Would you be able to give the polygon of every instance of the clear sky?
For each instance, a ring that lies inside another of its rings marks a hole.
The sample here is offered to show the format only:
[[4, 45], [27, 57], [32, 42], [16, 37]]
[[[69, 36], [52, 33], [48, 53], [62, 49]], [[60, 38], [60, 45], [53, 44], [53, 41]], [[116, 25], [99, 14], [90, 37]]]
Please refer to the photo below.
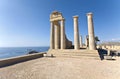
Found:
[[0, 47], [8, 47], [35, 46], [49, 46], [50, 34], [50, 26], [49, 17], [51, 12], [55, 10], [62, 12], [63, 15], [66, 21], [65, 22], [65, 29], [68, 39], [73, 41], [73, 20], [72, 16], [77, 15], [79, 15], [79, 29], [80, 35], [82, 35], [84, 37], [88, 34], [87, 21], [86, 13], [91, 12], [93, 12], [94, 18], [93, 16], [94, 23], [95, 35], [99, 37], [101, 41], [114, 40], [120, 40], [120, 0], [0, 0]]

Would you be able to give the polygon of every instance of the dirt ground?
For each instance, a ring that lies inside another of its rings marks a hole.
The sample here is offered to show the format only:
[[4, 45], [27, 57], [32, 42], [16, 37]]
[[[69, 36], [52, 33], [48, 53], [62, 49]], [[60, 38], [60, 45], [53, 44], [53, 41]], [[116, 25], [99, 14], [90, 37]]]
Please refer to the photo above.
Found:
[[40, 58], [28, 61], [13, 65], [1, 68], [0, 69], [0, 79], [120, 79], [120, 58], [118, 57], [114, 58], [117, 60], [103, 60], [87, 59], [77, 58], [61, 57], [57, 57], [53, 58], [43, 57], [44, 58]]

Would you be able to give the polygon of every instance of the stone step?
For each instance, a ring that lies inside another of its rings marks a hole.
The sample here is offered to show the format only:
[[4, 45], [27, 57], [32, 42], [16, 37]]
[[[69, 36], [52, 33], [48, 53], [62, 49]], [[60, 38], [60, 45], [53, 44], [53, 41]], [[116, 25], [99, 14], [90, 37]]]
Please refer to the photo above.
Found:
[[53, 56], [58, 57], [67, 57], [74, 58], [78, 58], [91, 59], [91, 58], [94, 59], [100, 59], [99, 56], [93, 55], [79, 55], [67, 54], [53, 54]]
[[49, 54], [53, 54], [54, 56], [65, 57], [74, 57], [87, 58], [91, 58], [100, 59], [99, 56], [98, 51], [96, 50], [77, 50], [71, 49], [68, 49], [64, 50], [49, 50], [48, 52]]
[[52, 50], [48, 52], [51, 53], [57, 54], [55, 53], [64, 54], [74, 54], [72, 55], [76, 54], [75, 55], [83, 54], [87, 55], [85, 54], [90, 55], [97, 55], [99, 53], [96, 51], [66, 51], [56, 50]]
[[76, 52], [81, 53], [79, 52], [83, 53], [81, 52], [92, 53], [96, 53], [98, 51], [96, 50], [75, 50], [71, 49], [73, 50], [69, 49], [71, 50], [68, 49], [66, 50], [49, 50], [49, 52], [59, 52], [63, 53], [61, 52], [72, 53], [78, 53]]
[[86, 56], [97, 57], [99, 55], [95, 54], [89, 54], [83, 53], [85, 54], [81, 53], [75, 53], [77, 54], [73, 53], [52, 53], [50, 54], [57, 55], [62, 55], [75, 56]]
[[97, 56], [99, 54], [95, 53], [84, 53], [86, 52], [82, 53], [84, 52], [80, 53], [73, 53], [75, 52], [71, 53], [69, 53], [63, 52], [65, 53], [61, 52], [51, 52], [51, 54], [54, 54], [65, 55], [63, 54], [68, 55], [84, 55], [89, 56], [87, 55], [91, 55], [95, 56], [93, 55]]
[[83, 56], [69, 56], [63, 55], [65, 56], [61, 55], [62, 56], [58, 55], [60, 56], [54, 56], [57, 57], [64, 57], [68, 58], [66, 57], [70, 58], [74, 58], [87, 59], [95, 59], [100, 60], [100, 58], [99, 57], [95, 57]]

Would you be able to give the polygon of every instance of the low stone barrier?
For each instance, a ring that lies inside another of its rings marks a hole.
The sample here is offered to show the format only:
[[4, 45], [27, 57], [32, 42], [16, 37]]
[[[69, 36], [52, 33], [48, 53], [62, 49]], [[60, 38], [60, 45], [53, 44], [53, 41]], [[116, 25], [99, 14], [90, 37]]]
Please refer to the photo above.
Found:
[[42, 57], [45, 55], [42, 55], [46, 53], [44, 52], [39, 53], [31, 54], [20, 56], [10, 58], [2, 59], [0, 61], [0, 67], [3, 67], [11, 65], [22, 62], [29, 60], [30, 60]]

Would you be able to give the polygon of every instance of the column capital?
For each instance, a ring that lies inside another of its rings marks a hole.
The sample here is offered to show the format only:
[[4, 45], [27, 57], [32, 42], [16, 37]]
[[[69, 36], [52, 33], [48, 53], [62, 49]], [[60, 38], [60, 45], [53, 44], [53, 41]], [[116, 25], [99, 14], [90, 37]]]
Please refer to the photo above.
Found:
[[72, 17], [74, 18], [78, 18], [80, 16], [76, 15], [74, 16]]
[[87, 16], [92, 16], [93, 14], [94, 13], [91, 12], [87, 13]]

